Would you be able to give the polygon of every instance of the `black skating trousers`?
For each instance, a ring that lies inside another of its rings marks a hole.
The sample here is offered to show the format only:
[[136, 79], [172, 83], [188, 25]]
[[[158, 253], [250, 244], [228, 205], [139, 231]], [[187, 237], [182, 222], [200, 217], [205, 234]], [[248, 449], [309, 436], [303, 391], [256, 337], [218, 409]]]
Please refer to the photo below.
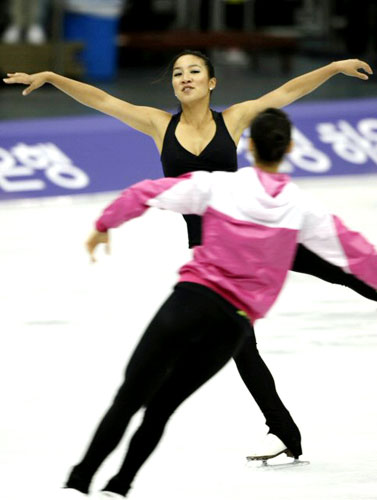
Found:
[[[144, 406], [145, 411], [142, 423], [131, 439], [124, 461], [116, 475], [109, 481], [104, 490], [113, 492], [123, 495], [127, 493], [137, 472], [153, 451], [160, 440], [167, 422], [177, 407], [224, 366], [238, 351], [245, 341], [251, 342], [256, 351], [255, 341], [248, 319], [241, 316], [233, 306], [213, 291], [200, 285], [189, 283], [180, 283], [159, 310], [144, 333], [131, 358], [126, 370], [125, 378], [111, 406], [101, 421], [85, 455], [80, 463], [73, 468], [65, 486], [87, 493], [93, 476], [106, 458], [118, 445], [132, 416]], [[257, 396], [262, 397], [264, 380], [262, 382], [261, 391], [257, 391]]]

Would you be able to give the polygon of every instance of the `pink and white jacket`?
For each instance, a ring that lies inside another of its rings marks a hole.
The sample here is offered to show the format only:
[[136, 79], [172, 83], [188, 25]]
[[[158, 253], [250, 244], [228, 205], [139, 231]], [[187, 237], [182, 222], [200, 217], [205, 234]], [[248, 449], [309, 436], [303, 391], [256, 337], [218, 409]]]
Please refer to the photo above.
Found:
[[153, 181], [145, 180], [128, 188], [112, 203], [104, 211], [96, 223], [97, 230], [102, 232], [141, 215], [151, 206], [184, 214], [197, 214], [203, 217], [202, 245], [195, 247], [192, 260], [179, 269], [180, 280], [202, 284], [213, 290], [247, 314], [252, 322], [264, 316], [278, 296], [294, 258], [297, 244], [301, 243], [327, 261], [355, 275], [370, 286], [377, 288], [377, 253], [373, 246], [361, 235], [348, 229], [339, 218], [330, 214], [292, 183], [286, 174], [270, 174], [253, 167], [245, 167], [233, 173], [197, 171], [177, 178], [165, 178]]

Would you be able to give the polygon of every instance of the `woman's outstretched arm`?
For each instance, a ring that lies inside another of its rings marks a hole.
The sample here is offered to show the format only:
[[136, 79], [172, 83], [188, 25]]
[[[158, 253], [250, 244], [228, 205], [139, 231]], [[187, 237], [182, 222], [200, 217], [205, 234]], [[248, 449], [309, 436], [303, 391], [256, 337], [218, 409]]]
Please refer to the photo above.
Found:
[[51, 84], [55, 87], [80, 103], [84, 105], [116, 118], [124, 122], [133, 128], [158, 139], [171, 116], [170, 114], [162, 110], [145, 106], [137, 106], [123, 100], [117, 98], [98, 88], [91, 85], [74, 80], [49, 71], [29, 75], [25, 73], [10, 73], [2, 80], [7, 84], [21, 84], [26, 86], [22, 93], [25, 96], [47, 83]]
[[334, 76], [338, 74], [342, 74], [364, 80], [368, 80], [369, 76], [374, 73], [368, 63], [357, 59], [349, 59], [347, 60], [337, 61], [295, 78], [291, 80], [274, 90], [254, 100], [246, 101], [233, 105], [224, 112], [224, 117], [230, 130], [235, 128], [241, 136], [243, 130], [248, 127], [254, 116], [264, 109], [271, 107], [279, 108], [284, 107], [310, 93]]

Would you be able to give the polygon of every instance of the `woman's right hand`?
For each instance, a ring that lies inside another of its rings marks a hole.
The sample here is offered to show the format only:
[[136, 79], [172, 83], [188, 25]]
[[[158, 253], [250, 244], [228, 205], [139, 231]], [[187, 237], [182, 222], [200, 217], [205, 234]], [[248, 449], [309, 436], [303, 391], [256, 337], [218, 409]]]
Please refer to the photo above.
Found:
[[28, 86], [23, 90], [22, 94], [25, 96], [42, 86], [48, 81], [48, 72], [42, 72], [29, 75], [30, 74], [15, 72], [17, 73], [7, 73], [7, 78], [3, 78], [3, 81], [7, 84], [21, 84]]

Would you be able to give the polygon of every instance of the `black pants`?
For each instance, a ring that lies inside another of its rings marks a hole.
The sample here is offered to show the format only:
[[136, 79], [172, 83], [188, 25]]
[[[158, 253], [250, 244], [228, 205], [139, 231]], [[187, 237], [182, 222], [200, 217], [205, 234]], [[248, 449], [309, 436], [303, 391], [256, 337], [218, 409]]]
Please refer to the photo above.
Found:
[[[260, 356], [256, 346], [254, 333], [250, 332], [234, 359], [240, 374], [250, 393], [253, 397], [266, 418], [266, 424], [272, 433], [278, 436], [296, 457], [302, 454], [300, 432], [288, 411], [283, 404], [278, 395], [272, 375]], [[377, 291], [354, 276], [345, 272], [340, 268], [325, 261], [302, 245], [299, 245], [292, 268], [293, 271], [312, 275], [330, 283], [346, 286], [366, 298], [377, 301]]]
[[135, 350], [127, 367], [125, 380], [118, 392], [112, 405], [102, 420], [82, 461], [74, 467], [68, 480], [66, 486], [87, 493], [93, 476], [104, 460], [118, 445], [131, 418], [141, 407], [146, 407], [143, 422], [132, 438], [124, 461], [118, 473], [112, 478], [104, 489], [124, 495], [126, 494], [137, 472], [158, 444], [168, 420], [179, 405], [217, 372], [235, 355], [250, 331], [248, 320], [239, 315], [234, 307], [215, 293], [208, 289], [199, 285], [182, 283], [178, 285], [151, 322]]
[[[83, 460], [72, 471], [66, 486], [87, 492], [93, 475], [106, 457], [114, 450], [122, 437], [132, 415], [142, 406], [146, 407], [144, 421], [132, 440], [125, 460], [119, 472], [109, 483], [105, 489], [123, 494], [127, 491], [136, 473], [155, 447], [171, 414], [188, 396], [213, 375], [233, 356], [240, 374], [249, 391], [256, 401], [264, 415], [271, 432], [279, 436], [296, 457], [301, 454], [301, 439], [299, 429], [278, 396], [272, 375], [260, 356], [256, 345], [254, 333], [248, 321], [237, 315], [231, 305], [200, 285], [177, 285], [176, 290], [159, 311], [142, 338], [127, 368], [126, 379], [112, 405], [99, 427]], [[301, 245], [298, 249], [292, 270], [312, 275], [329, 282], [343, 285], [372, 300], [377, 300], [377, 292], [353, 276], [324, 261]]]
[[377, 302], [377, 291], [353, 275], [345, 272], [340, 268], [325, 261], [302, 245], [298, 245], [296, 256], [292, 267], [292, 271], [308, 274], [333, 284], [339, 284], [351, 289], [364, 297]]
[[250, 331], [238, 352], [234, 357], [235, 362], [240, 375], [246, 386], [261, 410], [266, 420], [266, 424], [269, 428], [269, 431], [279, 437], [289, 449], [295, 457], [299, 457], [302, 453], [300, 431], [278, 395], [272, 375], [259, 353], [257, 348], [253, 329], [250, 324]]

